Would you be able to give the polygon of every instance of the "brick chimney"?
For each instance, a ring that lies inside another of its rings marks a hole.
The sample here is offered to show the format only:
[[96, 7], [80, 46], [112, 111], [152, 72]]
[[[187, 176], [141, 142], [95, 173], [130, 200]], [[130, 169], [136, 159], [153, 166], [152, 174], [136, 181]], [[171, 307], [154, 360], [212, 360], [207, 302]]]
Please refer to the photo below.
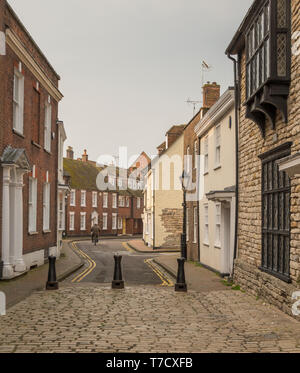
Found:
[[87, 150], [85, 149], [83, 154], [82, 157], [82, 162], [88, 162], [88, 157]]
[[74, 159], [74, 152], [72, 147], [70, 146], [68, 146], [66, 153], [67, 154], [67, 158], [70, 159]]
[[217, 101], [220, 97], [220, 85], [216, 85], [218, 84], [215, 82], [212, 83], [208, 82], [203, 86], [203, 107], [205, 108], [209, 108], [213, 106]]

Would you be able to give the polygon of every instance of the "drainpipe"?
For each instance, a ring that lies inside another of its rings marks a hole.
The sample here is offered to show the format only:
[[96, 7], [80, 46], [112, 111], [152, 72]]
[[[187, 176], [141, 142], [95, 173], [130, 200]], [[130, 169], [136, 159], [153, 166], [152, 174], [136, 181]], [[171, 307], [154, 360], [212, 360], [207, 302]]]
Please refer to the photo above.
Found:
[[[238, 66], [238, 61], [234, 58], [228, 53], [227, 56], [229, 59], [233, 61], [234, 69], [234, 78], [235, 100], [235, 135], [236, 157], [236, 188], [235, 211], [235, 227], [234, 250], [234, 256], [233, 260], [235, 261], [237, 257], [238, 231], [238, 215], [239, 209], [238, 211], [239, 199], [239, 155], [238, 157], [239, 145], [238, 137], [239, 129], [239, 122], [238, 118], [239, 110], [239, 82], [237, 64]], [[234, 276], [234, 264], [233, 262], [232, 275], [232, 279]]]

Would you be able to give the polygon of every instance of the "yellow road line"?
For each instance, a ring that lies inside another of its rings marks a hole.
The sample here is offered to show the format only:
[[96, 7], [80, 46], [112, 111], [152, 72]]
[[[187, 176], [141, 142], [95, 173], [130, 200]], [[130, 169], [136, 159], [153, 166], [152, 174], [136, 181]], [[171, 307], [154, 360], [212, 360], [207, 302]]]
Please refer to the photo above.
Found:
[[143, 261], [153, 270], [153, 272], [161, 279], [162, 283], [161, 286], [170, 286], [170, 287], [174, 285], [172, 281], [167, 278], [159, 269], [153, 262], [153, 259], [147, 259]]
[[76, 278], [72, 279], [72, 282], [78, 282], [82, 281], [85, 277], [93, 271], [96, 266], [96, 262], [93, 260], [85, 253], [76, 246], [76, 243], [72, 243], [73, 248], [84, 258], [88, 261], [89, 265], [85, 270], [76, 276], [74, 277]]
[[127, 243], [123, 242], [122, 244], [125, 249], [130, 252], [134, 252], [134, 251]]

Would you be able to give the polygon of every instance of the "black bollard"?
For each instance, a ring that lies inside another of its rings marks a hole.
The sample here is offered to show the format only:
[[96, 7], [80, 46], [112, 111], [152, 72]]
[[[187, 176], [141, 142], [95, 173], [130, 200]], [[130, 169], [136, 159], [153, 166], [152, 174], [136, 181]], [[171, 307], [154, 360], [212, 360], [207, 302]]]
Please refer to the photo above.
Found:
[[115, 264], [114, 273], [114, 278], [112, 282], [112, 289], [124, 289], [124, 282], [122, 278], [122, 274], [121, 265], [122, 256], [118, 255], [114, 255]]
[[56, 270], [55, 266], [56, 258], [57, 257], [51, 256], [47, 259], [49, 259], [49, 265], [48, 280], [46, 284], [46, 290], [56, 290], [59, 288], [58, 283], [56, 277]]
[[187, 292], [187, 287], [185, 279], [185, 275], [184, 268], [185, 259], [183, 258], [179, 258], [177, 259], [178, 263], [178, 267], [177, 282], [175, 285], [175, 291], [180, 292]]

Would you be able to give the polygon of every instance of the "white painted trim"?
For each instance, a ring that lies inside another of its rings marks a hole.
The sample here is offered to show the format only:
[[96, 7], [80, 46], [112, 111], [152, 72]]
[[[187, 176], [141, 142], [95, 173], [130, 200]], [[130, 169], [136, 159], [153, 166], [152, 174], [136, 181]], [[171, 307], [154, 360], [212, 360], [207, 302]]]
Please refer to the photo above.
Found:
[[40, 67], [30, 55], [22, 43], [14, 33], [10, 29], [6, 29], [6, 42], [10, 47], [22, 61], [38, 80], [54, 99], [58, 102], [63, 98], [63, 96], [56, 86], [49, 80], [47, 76]]
[[6, 37], [4, 32], [2, 31], [0, 31], [0, 55], [5, 56], [6, 54]]
[[229, 111], [234, 105], [235, 100], [234, 99], [234, 90], [227, 90], [220, 98], [210, 109], [205, 115], [201, 121], [196, 125], [194, 131], [199, 138], [205, 133], [223, 117], [227, 111]]

